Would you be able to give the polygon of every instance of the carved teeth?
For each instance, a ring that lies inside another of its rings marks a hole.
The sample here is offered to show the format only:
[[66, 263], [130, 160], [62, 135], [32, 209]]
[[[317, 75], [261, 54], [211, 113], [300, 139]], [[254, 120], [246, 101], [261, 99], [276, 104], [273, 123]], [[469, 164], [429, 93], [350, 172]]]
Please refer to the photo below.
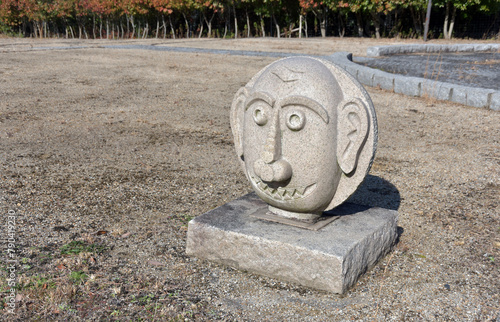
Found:
[[297, 199], [302, 198], [312, 192], [316, 186], [316, 183], [303, 188], [283, 188], [285, 187], [272, 188], [259, 179], [252, 177], [252, 179], [260, 190], [264, 192], [273, 198], [277, 199], [286, 200], [293, 200]]
[[295, 190], [296, 194], [302, 197], [304, 195], [305, 189], [306, 188], [296, 188]]
[[313, 190], [316, 185], [317, 184], [313, 184], [305, 188], [305, 189], [303, 193], [304, 195], [309, 193], [309, 192]]

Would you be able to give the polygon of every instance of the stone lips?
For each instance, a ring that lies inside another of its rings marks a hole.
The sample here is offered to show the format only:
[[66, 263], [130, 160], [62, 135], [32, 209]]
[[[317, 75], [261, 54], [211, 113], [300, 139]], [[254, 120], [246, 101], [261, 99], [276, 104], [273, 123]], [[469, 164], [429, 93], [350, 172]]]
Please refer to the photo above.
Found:
[[[338, 83], [342, 91], [344, 101], [347, 101], [356, 99], [362, 103], [367, 111], [369, 122], [368, 135], [359, 155], [356, 170], [349, 174], [342, 173], [336, 192], [333, 198], [325, 209], [331, 209], [341, 204], [351, 196], [362, 182], [369, 171], [374, 158], [377, 144], [378, 130], [375, 110], [372, 102], [367, 92], [358, 81], [340, 67], [328, 61], [311, 57], [294, 57], [313, 59], [327, 67]], [[278, 62], [290, 58], [284, 58], [267, 66], [256, 74], [248, 83], [245, 87], [241, 88], [236, 94], [231, 107], [231, 126], [234, 136], [236, 151], [238, 155], [240, 163], [249, 181], [256, 182], [256, 180], [252, 180], [246, 170], [244, 158], [242, 159], [243, 153], [242, 142], [243, 144], [242, 131], [238, 119], [244, 117], [242, 112], [237, 109], [238, 104], [242, 103], [242, 93], [248, 94], [252, 89], [259, 78], [268, 67]], [[257, 182], [256, 186], [261, 188], [268, 196], [280, 196], [284, 199], [286, 195], [292, 199], [295, 194], [297, 198], [304, 197], [291, 191], [270, 189], [262, 182]], [[332, 154], [332, 158], [337, 157]]]

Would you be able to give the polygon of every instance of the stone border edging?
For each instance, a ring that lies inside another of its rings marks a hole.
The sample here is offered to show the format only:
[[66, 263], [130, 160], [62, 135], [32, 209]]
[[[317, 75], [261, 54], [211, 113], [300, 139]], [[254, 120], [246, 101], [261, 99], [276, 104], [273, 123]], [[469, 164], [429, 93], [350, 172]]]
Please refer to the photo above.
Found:
[[441, 45], [437, 44], [414, 44], [412, 45], [402, 45], [380, 46], [369, 47], [367, 50], [367, 56], [371, 57], [375, 57], [389, 55], [411, 53], [439, 53], [462, 52], [475, 52], [496, 51], [500, 51], [500, 44], [461, 44], [449, 45], [445, 44]]
[[[496, 111], [500, 111], [500, 91], [475, 87], [471, 87], [416, 77], [410, 77], [402, 75], [390, 73], [357, 64], [352, 61], [352, 53], [344, 52], [338, 52], [324, 57], [343, 68], [361, 83], [368, 86], [381, 88], [390, 91], [411, 96], [428, 97], [434, 98], [440, 100], [446, 100], [470, 106], [488, 108]], [[418, 46], [426, 46], [424, 45], [415, 45]], [[500, 50], [500, 45], [497, 46]]]
[[[312, 56], [323, 58], [331, 61], [343, 68], [357, 79], [362, 84], [374, 87], [378, 86], [383, 89], [411, 96], [430, 97], [440, 100], [446, 100], [474, 107], [485, 107], [500, 112], [500, 91], [496, 90], [465, 86], [415, 77], [410, 77], [389, 73], [354, 63], [352, 59], [352, 53], [344, 52], [338, 52], [328, 56]], [[154, 46], [148, 45], [100, 45], [96, 46], [52, 47], [38, 47], [29, 49], [26, 51], [38, 50], [97, 48], [140, 49], [163, 51], [192, 52], [200, 52], [218, 54], [256, 56], [284, 57], [289, 56], [304, 56], [304, 54], [272, 52], [260, 52], [233, 50], [219, 50], [185, 47]], [[378, 55], [386, 55], [402, 53], [429, 52], [467, 52], [500, 50], [500, 44], [472, 44], [470, 45], [421, 45], [387, 46], [370, 47], [367, 51], [369, 56]]]

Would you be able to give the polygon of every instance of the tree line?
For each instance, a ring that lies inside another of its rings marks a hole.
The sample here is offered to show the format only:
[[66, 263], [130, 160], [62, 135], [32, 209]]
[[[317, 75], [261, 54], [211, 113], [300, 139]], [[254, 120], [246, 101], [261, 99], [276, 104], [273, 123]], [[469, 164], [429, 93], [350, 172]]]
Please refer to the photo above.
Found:
[[[233, 37], [282, 37], [335, 36], [408, 37], [417, 38], [423, 35], [428, 0], [220, 0], [0, 0], [0, 33], [38, 38], [51, 37], [108, 39], [129, 38]], [[499, 37], [500, 0], [433, 0], [432, 9], [430, 37], [452, 38], [457, 19], [461, 21], [463, 31], [467, 24], [475, 24], [482, 19], [487, 22], [479, 27], [482, 37]]]

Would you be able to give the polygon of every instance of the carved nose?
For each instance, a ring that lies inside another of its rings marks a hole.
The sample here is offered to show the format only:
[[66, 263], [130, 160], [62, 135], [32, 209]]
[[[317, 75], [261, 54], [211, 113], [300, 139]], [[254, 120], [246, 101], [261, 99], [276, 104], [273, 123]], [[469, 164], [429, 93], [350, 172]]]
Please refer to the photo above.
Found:
[[292, 172], [291, 166], [286, 160], [282, 159], [279, 160], [270, 164], [265, 163], [262, 159], [260, 159], [254, 162], [254, 170], [256, 174], [264, 181], [269, 182], [282, 182], [287, 180], [291, 178]]
[[292, 170], [290, 164], [285, 160], [281, 158], [281, 137], [279, 121], [279, 109], [276, 109], [269, 130], [265, 146], [261, 154], [261, 158], [254, 162], [254, 171], [263, 181], [272, 182], [280, 182], [288, 180], [292, 174]]

